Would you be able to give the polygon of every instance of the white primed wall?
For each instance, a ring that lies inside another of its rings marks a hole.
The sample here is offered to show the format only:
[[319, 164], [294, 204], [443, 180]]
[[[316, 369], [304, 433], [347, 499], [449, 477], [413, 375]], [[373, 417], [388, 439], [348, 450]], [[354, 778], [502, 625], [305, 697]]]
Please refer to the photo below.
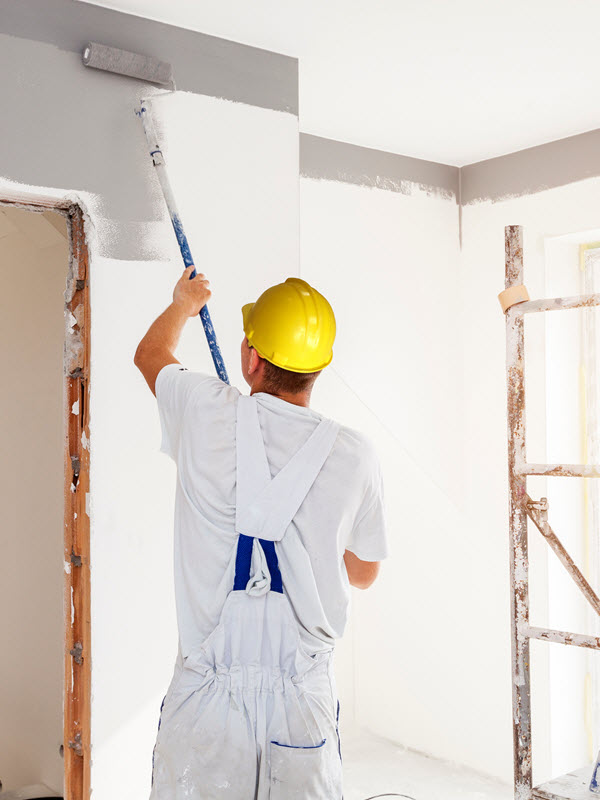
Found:
[[462, 582], [447, 565], [472, 558], [462, 527], [462, 479], [460, 467], [464, 418], [460, 412], [462, 388], [461, 360], [462, 334], [455, 310], [460, 301], [458, 281], [458, 208], [455, 200], [420, 191], [417, 186], [409, 195], [335, 182], [301, 179], [301, 274], [329, 297], [337, 314], [338, 330], [333, 364], [316, 383], [313, 406], [365, 431], [376, 443], [384, 470], [391, 556], [372, 590], [354, 594], [353, 639], [355, 721], [391, 739], [439, 755], [460, 759], [466, 743], [452, 733], [456, 720], [463, 715], [464, 656], [456, 640], [467, 642], [471, 614], [465, 613], [476, 576], [469, 574], [469, 583]]

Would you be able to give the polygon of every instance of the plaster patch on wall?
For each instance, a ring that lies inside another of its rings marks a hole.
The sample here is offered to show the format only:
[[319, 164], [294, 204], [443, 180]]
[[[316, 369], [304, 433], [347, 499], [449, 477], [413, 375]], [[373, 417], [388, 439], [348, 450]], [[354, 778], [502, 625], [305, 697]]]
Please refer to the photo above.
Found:
[[71, 565], [69, 561], [64, 561], [64, 569], [65, 573], [70, 574], [71, 572]]
[[85, 431], [83, 431], [82, 434], [81, 439], [82, 445], [84, 449], [89, 449], [89, 441], [86, 435]]

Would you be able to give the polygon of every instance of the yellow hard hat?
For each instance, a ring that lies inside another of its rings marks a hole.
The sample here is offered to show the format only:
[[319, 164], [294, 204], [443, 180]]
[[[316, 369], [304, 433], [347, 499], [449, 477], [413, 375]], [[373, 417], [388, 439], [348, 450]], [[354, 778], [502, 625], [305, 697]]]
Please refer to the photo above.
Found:
[[242, 306], [243, 328], [249, 343], [262, 357], [279, 367], [293, 372], [306, 373], [320, 371], [331, 362], [333, 355], [332, 348], [336, 332], [336, 325], [333, 310], [326, 298], [301, 278], [290, 277], [285, 282], [272, 286], [261, 295], [256, 302]]

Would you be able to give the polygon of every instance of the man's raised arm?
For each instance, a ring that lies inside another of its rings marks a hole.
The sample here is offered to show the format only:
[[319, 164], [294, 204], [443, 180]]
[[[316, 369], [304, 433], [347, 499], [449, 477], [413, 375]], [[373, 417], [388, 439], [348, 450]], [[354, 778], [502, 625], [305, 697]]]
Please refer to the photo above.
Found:
[[171, 363], [180, 363], [174, 355], [182, 330], [188, 318], [196, 316], [211, 297], [208, 280], [199, 272], [191, 281], [189, 276], [195, 267], [191, 265], [184, 270], [173, 291], [173, 302], [167, 308], [152, 324], [138, 345], [134, 358], [134, 363], [141, 371], [151, 391], [155, 394], [155, 384], [157, 375], [164, 366]]

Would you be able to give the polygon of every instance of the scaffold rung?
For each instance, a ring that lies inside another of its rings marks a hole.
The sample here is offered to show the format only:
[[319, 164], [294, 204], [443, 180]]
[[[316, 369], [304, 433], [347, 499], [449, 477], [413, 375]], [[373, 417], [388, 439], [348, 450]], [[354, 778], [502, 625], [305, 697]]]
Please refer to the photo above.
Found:
[[514, 470], [515, 474], [522, 475], [535, 475], [552, 476], [575, 477], [584, 477], [588, 478], [595, 477], [600, 477], [600, 465], [562, 464], [540, 464], [522, 463], [524, 464], [515, 465]]
[[600, 637], [593, 636], [530, 626], [524, 626], [520, 629], [522, 634], [533, 639], [555, 643], [582, 647], [590, 649], [595, 649], [600, 650]]
[[530, 300], [513, 305], [508, 310], [510, 314], [515, 315], [548, 311], [566, 310], [580, 308], [587, 308], [600, 306], [600, 293], [586, 295]]

